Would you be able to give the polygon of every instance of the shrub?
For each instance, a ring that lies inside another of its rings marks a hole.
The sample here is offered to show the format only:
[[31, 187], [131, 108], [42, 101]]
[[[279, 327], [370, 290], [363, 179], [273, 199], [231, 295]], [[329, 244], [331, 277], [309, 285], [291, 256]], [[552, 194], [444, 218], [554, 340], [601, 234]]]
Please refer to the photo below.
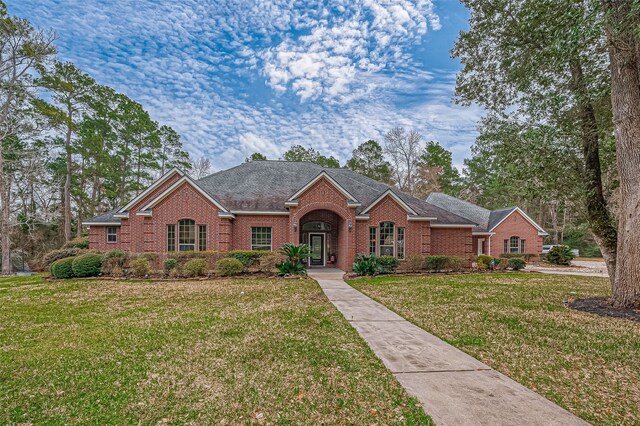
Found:
[[183, 274], [188, 277], [202, 276], [206, 275], [208, 269], [208, 265], [207, 261], [203, 258], [195, 258], [197, 259], [192, 259], [185, 263], [182, 269]]
[[144, 257], [139, 257], [132, 260], [129, 264], [129, 270], [131, 274], [135, 277], [144, 277], [150, 275], [152, 272], [152, 268], [150, 263], [148, 259]]
[[173, 270], [177, 269], [178, 263], [177, 259], [171, 258], [167, 258], [164, 262], [164, 266], [163, 264], [165, 274], [169, 274]]
[[240, 274], [244, 270], [244, 266], [241, 261], [235, 258], [224, 258], [216, 261], [216, 273], [222, 276], [231, 276]]
[[102, 273], [106, 275], [119, 276], [123, 274], [124, 267], [126, 264], [127, 259], [127, 255], [124, 251], [116, 249], [107, 252], [103, 255], [102, 262], [102, 267], [101, 269]]
[[252, 266], [262, 255], [266, 253], [271, 253], [266, 251], [246, 250], [233, 250], [228, 253], [228, 256], [234, 258], [238, 260], [246, 267]]
[[491, 261], [496, 259], [494, 257], [487, 255], [483, 254], [477, 256], [476, 259], [477, 262], [481, 262], [486, 265], [488, 266], [491, 265]]
[[88, 249], [89, 247], [89, 241], [88, 237], [79, 237], [71, 240], [67, 242], [63, 245], [63, 249], [69, 249], [73, 248], [82, 249]]
[[499, 258], [501, 259], [495, 259], [495, 263], [493, 267], [493, 269], [500, 271], [502, 271], [506, 270], [509, 266], [509, 259], [503, 258]]
[[434, 255], [432, 256], [426, 256], [425, 261], [426, 269], [431, 272], [439, 272], [445, 270], [448, 261], [447, 256]]
[[310, 257], [311, 251], [309, 245], [304, 244], [297, 245], [286, 243], [279, 249], [279, 253], [285, 255], [292, 264], [296, 265], [303, 262]]
[[184, 251], [180, 252], [171, 252], [167, 254], [167, 258], [176, 259], [178, 263], [178, 267], [182, 267], [188, 260], [196, 258], [203, 258], [207, 260], [209, 270], [215, 269], [216, 263], [220, 259], [228, 257], [229, 253], [228, 252], [212, 251]]
[[352, 268], [354, 273], [361, 276], [371, 276], [376, 275], [379, 271], [379, 266], [376, 257], [373, 255], [369, 256], [365, 255], [357, 255]]
[[304, 264], [300, 262], [295, 264], [291, 260], [287, 259], [285, 261], [276, 265], [278, 271], [278, 275], [282, 276], [291, 275], [306, 275], [306, 268]]
[[515, 271], [524, 269], [526, 265], [526, 262], [521, 258], [512, 258], [508, 259], [508, 267]]
[[465, 262], [465, 259], [461, 257], [457, 256], [447, 256], [447, 260], [445, 263], [445, 269], [448, 270], [456, 272], [461, 271]]
[[557, 245], [552, 247], [549, 251], [546, 256], [546, 260], [551, 263], [559, 265], [570, 265], [572, 260], [574, 259], [574, 255], [569, 247], [565, 245]]
[[53, 262], [57, 261], [57, 260], [66, 258], [70, 257], [74, 257], [85, 252], [86, 251], [78, 248], [63, 248], [61, 249], [53, 250], [44, 255], [43, 260], [44, 266], [47, 267], [51, 266]]
[[59, 259], [52, 263], [50, 267], [50, 271], [51, 275], [55, 278], [62, 279], [66, 279], [71, 278], [74, 276], [72, 263], [73, 264], [74, 257], [66, 257], [68, 258]]
[[99, 275], [101, 271], [102, 261], [102, 255], [95, 253], [87, 253], [82, 255], [75, 257], [72, 263], [73, 274], [77, 277], [90, 277]]
[[276, 255], [270, 252], [266, 253], [259, 257], [258, 272], [269, 273], [277, 270], [278, 259]]
[[381, 273], [386, 274], [395, 272], [400, 263], [399, 259], [393, 256], [380, 256], [375, 258], [378, 265], [379, 271]]
[[411, 256], [407, 256], [405, 263], [406, 267], [407, 270], [415, 272], [418, 271], [422, 270], [424, 267], [425, 262], [425, 258], [423, 256], [419, 255], [409, 255]]

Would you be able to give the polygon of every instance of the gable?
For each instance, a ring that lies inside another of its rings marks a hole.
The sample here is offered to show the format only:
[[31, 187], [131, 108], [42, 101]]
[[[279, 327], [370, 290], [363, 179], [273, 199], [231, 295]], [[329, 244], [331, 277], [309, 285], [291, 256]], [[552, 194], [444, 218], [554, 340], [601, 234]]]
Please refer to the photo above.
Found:
[[200, 195], [220, 210], [227, 213], [227, 209], [196, 184], [192, 179], [185, 175], [164, 191], [156, 196], [141, 208], [137, 214], [149, 215], [153, 208], [165, 199], [169, 197], [179, 189], [185, 185], [189, 186]]
[[408, 205], [403, 201], [390, 189], [386, 191], [372, 203], [364, 210], [363, 210], [361, 214], [366, 214], [370, 211], [377, 205], [386, 199], [391, 199], [409, 214], [414, 215], [418, 214]]
[[164, 191], [179, 180], [184, 176], [184, 172], [176, 168], [174, 168], [166, 173], [146, 189], [137, 195], [124, 206], [116, 211], [114, 215], [117, 217], [120, 216], [126, 216], [130, 210], [138, 210], [139, 208], [155, 198]]
[[490, 228], [488, 232], [494, 232], [500, 229], [501, 227], [512, 226], [516, 223], [520, 226], [524, 225], [529, 226], [533, 228], [537, 231], [539, 235], [548, 235], [536, 222], [523, 212], [520, 208], [516, 207], [508, 214], [497, 223]]
[[301, 188], [286, 201], [289, 202], [294, 202], [304, 194], [321, 182], [325, 182], [332, 186], [336, 190], [344, 197], [347, 202], [353, 202], [353, 204], [357, 204], [357, 199], [351, 194], [343, 187], [324, 171], [323, 171], [313, 179], [306, 184]]

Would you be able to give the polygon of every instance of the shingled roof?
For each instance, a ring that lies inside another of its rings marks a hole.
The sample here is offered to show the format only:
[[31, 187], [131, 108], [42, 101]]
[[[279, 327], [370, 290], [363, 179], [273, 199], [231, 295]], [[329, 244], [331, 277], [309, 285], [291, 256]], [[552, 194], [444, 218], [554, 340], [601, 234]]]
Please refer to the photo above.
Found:
[[[288, 212], [285, 203], [294, 195], [321, 174], [325, 173], [354, 198], [352, 201], [360, 204], [356, 209], [356, 214], [360, 214], [389, 190], [415, 213], [409, 216], [435, 218], [432, 223], [446, 225], [479, 225], [476, 221], [441, 206], [417, 198], [404, 193], [395, 188], [377, 181], [345, 168], [325, 168], [309, 162], [293, 162], [272, 160], [245, 162], [232, 168], [215, 173], [192, 183], [208, 194], [229, 212], [241, 211], [278, 212]], [[85, 221], [89, 225], [93, 223], [119, 223], [119, 219], [113, 215], [120, 210], [116, 209], [112, 211]]]
[[359, 214], [375, 201], [385, 192], [390, 190], [400, 199], [414, 210], [419, 217], [437, 217], [434, 223], [471, 225], [473, 222], [419, 199], [406, 194], [394, 188], [347, 169], [325, 168], [312, 163], [267, 160], [245, 163], [230, 169], [218, 172], [197, 181], [198, 185], [217, 199], [230, 211], [286, 211], [285, 202], [309, 182], [324, 172], [349, 193], [361, 204], [355, 212]]
[[[472, 221], [478, 225], [473, 228], [473, 232], [490, 232], [494, 228], [515, 210], [519, 210], [518, 207], [511, 207], [495, 210], [490, 210], [464, 200], [443, 193], [433, 192], [429, 194], [426, 200], [429, 203]], [[543, 229], [521, 211], [521, 212], [541, 234], [547, 234]]]

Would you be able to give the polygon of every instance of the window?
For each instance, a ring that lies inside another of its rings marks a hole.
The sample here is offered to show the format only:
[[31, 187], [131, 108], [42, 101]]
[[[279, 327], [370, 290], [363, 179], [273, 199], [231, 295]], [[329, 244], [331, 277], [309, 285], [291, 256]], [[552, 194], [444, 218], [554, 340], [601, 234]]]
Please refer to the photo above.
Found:
[[272, 229], [269, 227], [252, 227], [251, 250], [272, 250]]
[[117, 241], [117, 227], [107, 227], [107, 242], [110, 243], [116, 243]]
[[168, 225], [167, 226], [167, 251], [171, 252], [175, 251], [176, 243], [175, 230], [175, 226], [174, 224], [170, 224]]
[[196, 239], [195, 230], [195, 221], [190, 219], [183, 219], [178, 222], [179, 231], [178, 232], [179, 239], [178, 244], [178, 251], [195, 251], [195, 243]]
[[369, 244], [369, 251], [370, 255], [375, 255], [376, 253], [376, 228], [374, 227], [370, 227]]
[[198, 249], [200, 251], [206, 251], [207, 249], [207, 226], [205, 225], [199, 225]]
[[391, 222], [382, 222], [380, 225], [380, 256], [394, 256], [395, 246], [394, 224]]
[[503, 251], [504, 253], [508, 253], [509, 251], [509, 240], [507, 239], [504, 240]]
[[404, 259], [405, 255], [405, 228], [399, 227], [397, 230], [397, 257], [400, 259]]
[[509, 252], [512, 253], [518, 253], [520, 248], [520, 241], [519, 237], [515, 236], [511, 236], [513, 237], [510, 237], [510, 248]]
[[520, 241], [520, 253], [526, 253], [526, 248], [525, 241], [526, 240], [522, 239]]

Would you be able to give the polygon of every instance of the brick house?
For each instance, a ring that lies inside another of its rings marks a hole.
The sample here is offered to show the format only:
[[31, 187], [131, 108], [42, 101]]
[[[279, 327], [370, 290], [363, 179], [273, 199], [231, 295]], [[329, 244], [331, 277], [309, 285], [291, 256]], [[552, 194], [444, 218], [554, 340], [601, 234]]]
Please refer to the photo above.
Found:
[[[119, 249], [132, 252], [209, 251], [250, 250], [276, 250], [284, 243], [305, 243], [311, 245], [312, 255], [308, 262], [313, 266], [333, 266], [349, 271], [357, 253], [371, 253], [396, 256], [401, 259], [414, 254], [426, 255], [431, 254], [457, 255], [470, 259], [481, 250], [486, 253], [499, 254], [501, 249], [540, 252], [544, 231], [519, 209], [490, 212], [486, 223], [478, 212], [486, 210], [479, 207], [470, 214], [448, 199], [456, 200], [470, 206], [475, 205], [441, 194], [433, 194], [425, 201], [349, 170], [324, 168], [311, 163], [276, 161], [252, 161], [195, 181], [178, 169], [171, 170], [123, 207], [95, 217], [83, 223], [89, 227], [89, 248], [102, 250]], [[492, 245], [490, 241], [511, 241], [514, 237], [518, 239], [514, 246]]]

